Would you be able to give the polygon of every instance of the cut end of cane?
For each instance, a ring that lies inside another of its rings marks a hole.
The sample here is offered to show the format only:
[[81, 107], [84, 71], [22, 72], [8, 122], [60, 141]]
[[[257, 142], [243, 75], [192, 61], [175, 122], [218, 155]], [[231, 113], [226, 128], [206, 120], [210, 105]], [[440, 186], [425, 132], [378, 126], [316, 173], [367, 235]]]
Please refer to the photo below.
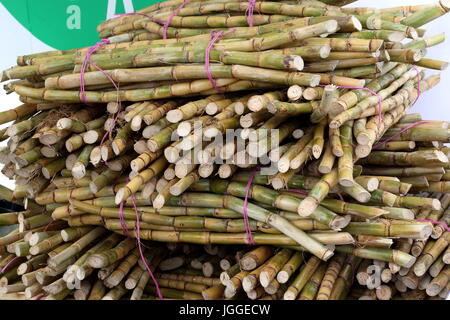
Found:
[[[101, 152], [99, 147], [95, 147], [91, 152], [90, 157], [90, 162], [95, 166], [96, 166], [100, 163], [101, 159]], [[66, 167], [69, 169], [67, 166], [67, 160], [66, 163]]]
[[319, 50], [319, 54], [320, 58], [324, 59], [328, 57], [330, 54], [331, 50], [331, 46], [327, 44], [323, 45]]
[[[240, 125], [244, 128], [249, 128], [253, 125], [253, 121], [250, 115], [249, 116], [245, 115], [240, 118]], [[267, 108], [269, 109], [269, 112], [271, 112], [269, 108], [270, 103]]]
[[321, 260], [326, 261], [328, 261], [334, 254], [334, 248], [332, 249], [328, 247], [330, 246], [327, 246], [327, 248], [324, 253], [322, 257], [321, 256]]
[[92, 180], [89, 184], [89, 187], [92, 193], [97, 193], [99, 190], [95, 183]]
[[326, 174], [330, 173], [332, 168], [328, 166], [323, 165], [319, 165], [318, 167], [318, 171], [322, 174]]
[[364, 28], [363, 27], [361, 23], [358, 18], [354, 17], [356, 16], [351, 16], [350, 19], [351, 23], [353, 26], [355, 30], [360, 31]]
[[300, 71], [303, 70], [304, 66], [304, 62], [301, 56], [294, 55], [290, 55], [284, 58], [284, 63], [288, 69]]
[[355, 149], [355, 153], [358, 158], [363, 158], [367, 157], [370, 153], [371, 151], [371, 147], [367, 145], [357, 145]]
[[311, 215], [317, 207], [318, 204], [316, 199], [311, 197], [307, 197], [301, 202], [297, 210], [299, 215], [303, 217], [307, 217]]
[[207, 104], [205, 108], [205, 112], [209, 115], [214, 115], [219, 111], [219, 107], [218, 107], [217, 103], [213, 102], [211, 102]]
[[369, 141], [370, 143], [370, 138], [368, 134], [364, 132], [360, 132], [362, 133], [358, 133], [357, 137], [356, 135], [356, 139], [358, 143], [358, 144], [363, 145], [368, 145]]
[[290, 167], [290, 160], [282, 157], [278, 162], [278, 164], [277, 164], [279, 172], [284, 173], [288, 171]]
[[279, 283], [286, 283], [289, 279], [289, 274], [285, 271], [280, 271], [277, 275], [277, 277], [276, 278]]
[[319, 85], [321, 80], [321, 76], [319, 75], [315, 75], [311, 77], [310, 83], [310, 87], [315, 87]]
[[204, 165], [200, 165], [198, 170], [199, 176], [203, 178], [207, 178], [212, 175], [212, 174], [214, 170], [214, 165], [212, 164], [202, 164]]
[[177, 123], [183, 120], [183, 114], [181, 110], [171, 110], [167, 113], [166, 117], [169, 122], [173, 123]]
[[220, 132], [217, 128], [211, 127], [204, 130], [204, 137], [207, 138], [211, 138], [215, 137], [220, 134]]
[[176, 185], [171, 186], [169, 191], [171, 195], [176, 196], [178, 196], [184, 191], [182, 187], [177, 184], [179, 183], [174, 184]]
[[332, 102], [329, 115], [331, 119], [335, 117], [346, 110], [346, 104], [342, 101], [339, 100]]
[[[351, 220], [351, 216], [349, 215], [345, 215], [347, 216], [336, 216], [333, 220], [330, 225], [330, 228], [334, 230], [340, 230], [344, 228], [349, 224]], [[352, 240], [353, 242], [353, 237]]]
[[337, 21], [335, 20], [329, 20], [324, 22], [325, 26], [326, 33], [332, 33], [336, 32], [339, 28], [339, 25]]
[[440, 0], [439, 2], [441, 7], [447, 12], [450, 11], [450, 0]]
[[293, 131], [292, 136], [293, 138], [298, 139], [302, 138], [304, 135], [304, 131], [301, 129], [297, 129]]
[[349, 177], [345, 178], [344, 176], [344, 178], [340, 178], [339, 180], [339, 184], [344, 187], [349, 187], [353, 186], [354, 182], [354, 180]]
[[156, 142], [152, 140], [148, 140], [147, 142], [147, 146], [148, 148], [151, 152], [155, 152], [158, 151], [159, 148], [157, 143]]
[[432, 210], [440, 210], [442, 209], [441, 202], [437, 199], [433, 199], [431, 203]]
[[90, 130], [83, 134], [83, 139], [86, 144], [93, 144], [99, 140], [99, 132], [98, 132], [94, 130]]
[[192, 126], [189, 122], [185, 121], [185, 122], [180, 123], [177, 128], [177, 133], [180, 137], [184, 137], [190, 134], [192, 127]]
[[113, 151], [115, 155], [119, 155], [121, 151], [119, 145], [116, 141], [113, 141], [111, 145]]
[[241, 102], [237, 102], [234, 107], [235, 112], [237, 115], [241, 115], [245, 112], [246, 106]]
[[382, 22], [381, 17], [380, 19], [378, 15], [372, 15], [367, 18], [366, 23], [367, 28], [371, 30], [380, 30], [382, 25]]
[[[268, 101], [266, 100], [268, 99], [263, 96], [259, 95], [254, 95], [248, 99], [247, 105], [250, 111], [256, 112], [262, 110]], [[235, 105], [235, 109], [236, 111], [236, 107]]]
[[313, 145], [312, 148], [312, 152], [313, 156], [315, 159], [319, 159], [321, 155], [322, 151], [322, 147], [318, 145]]
[[285, 187], [285, 185], [282, 179], [277, 177], [273, 178], [271, 183], [273, 188], [276, 190], [279, 190]]
[[107, 109], [108, 113], [113, 114], [117, 113], [119, 110], [119, 104], [116, 102], [109, 102], [107, 105]]
[[445, 264], [450, 264], [450, 252], [446, 253], [443, 255], [443, 260]]
[[232, 166], [228, 164], [224, 164], [219, 167], [218, 172], [219, 177], [223, 179], [229, 178], [233, 172], [232, 167]]
[[126, 193], [126, 189], [124, 188], [122, 188], [118, 190], [115, 197], [115, 204], [118, 205], [123, 201], [125, 201], [127, 197]]
[[44, 134], [40, 137], [39, 138], [40, 143], [46, 145], [52, 145], [58, 142], [60, 139], [56, 134], [50, 133], [48, 134]]
[[367, 185], [366, 186], [368, 191], [371, 192], [377, 189], [378, 189], [379, 184], [379, 180], [376, 178], [371, 178], [367, 181]]
[[75, 179], [79, 179], [83, 178], [86, 174], [86, 169], [83, 163], [78, 162], [76, 163], [75, 163], [72, 169], [72, 174]]
[[288, 99], [291, 101], [295, 101], [301, 99], [301, 98], [303, 94], [303, 89], [301, 86], [297, 85], [293, 85], [288, 88], [287, 93]]
[[257, 281], [255, 277], [251, 276], [247, 276], [243, 278], [242, 283], [243, 290], [246, 292], [249, 292], [254, 289], [257, 283]]
[[316, 100], [318, 98], [318, 94], [316, 90], [313, 88], [306, 88], [303, 92], [303, 97], [304, 99], [309, 101]]
[[285, 292], [283, 298], [285, 300], [292, 300], [296, 299], [297, 295], [293, 292], [288, 290], [288, 291]]
[[366, 203], [370, 200], [371, 196], [371, 194], [369, 192], [365, 191], [361, 191], [360, 193], [355, 196], [357, 197], [355, 197], [357, 201], [362, 203]]
[[441, 286], [437, 283], [429, 283], [426, 288], [426, 291], [427, 295], [432, 296], [430, 297], [437, 296], [442, 289]]
[[72, 124], [72, 120], [68, 118], [62, 118], [57, 121], [56, 127], [60, 130], [62, 130], [70, 128]]

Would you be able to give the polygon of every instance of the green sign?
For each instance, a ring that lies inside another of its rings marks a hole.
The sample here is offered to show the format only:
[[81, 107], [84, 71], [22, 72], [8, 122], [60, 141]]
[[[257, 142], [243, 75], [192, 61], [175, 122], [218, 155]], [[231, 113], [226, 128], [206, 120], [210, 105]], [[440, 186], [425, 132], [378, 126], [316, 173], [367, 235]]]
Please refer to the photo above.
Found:
[[108, 18], [114, 17], [114, 14], [136, 11], [161, 1], [159, 0], [0, 0], [6, 9], [31, 33], [37, 38], [46, 44], [56, 49], [70, 49], [76, 47], [80, 47], [91, 46], [100, 40], [96, 30], [97, 25]]

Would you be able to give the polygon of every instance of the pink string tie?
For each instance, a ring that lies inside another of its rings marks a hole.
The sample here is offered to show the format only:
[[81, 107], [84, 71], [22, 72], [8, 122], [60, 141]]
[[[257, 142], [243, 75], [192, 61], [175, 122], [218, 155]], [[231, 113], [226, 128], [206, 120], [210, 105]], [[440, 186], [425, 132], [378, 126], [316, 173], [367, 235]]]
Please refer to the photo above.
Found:
[[249, 27], [253, 27], [253, 18], [256, 2], [256, 0], [249, 0], [248, 3], [248, 7], [246, 11], [247, 21]]
[[0, 272], [3, 273], [6, 271], [7, 271], [8, 267], [16, 260], [20, 257], [17, 256], [15, 257], [11, 260], [2, 268]]
[[190, 0], [185, 0], [182, 4], [173, 11], [167, 20], [163, 25], [163, 39], [167, 39], [167, 31], [169, 26], [173, 19], [186, 4], [189, 3]]
[[158, 282], [155, 277], [148, 264], [144, 256], [141, 243], [140, 234], [140, 222], [139, 215], [136, 204], [136, 200], [134, 195], [131, 195], [131, 198], [136, 217], [136, 228], [135, 226], [136, 235], [140, 257], [147, 271], [151, 278], [154, 283], [156, 292], [160, 300], [164, 300], [163, 296], [160, 289]]
[[125, 201], [122, 201], [119, 206], [119, 217], [120, 223], [122, 230], [128, 238], [130, 235], [128, 231], [128, 229], [126, 225], [123, 212], [124, 202]]
[[252, 172], [247, 182], [244, 201], [243, 208], [243, 215], [246, 233], [246, 238], [248, 243], [252, 245], [256, 245], [253, 238], [248, 215], [247, 206], [250, 189], [257, 172], [258, 171], [260, 170], [260, 167], [256, 167]]
[[402, 129], [402, 130], [390, 137], [389, 137], [373, 146], [374, 149], [394, 139], [399, 136], [403, 133], [418, 125], [430, 122], [428, 121], [418, 121], [416, 122], [415, 122]]
[[286, 191], [300, 194], [305, 195], [309, 194], [305, 191], [297, 189], [287, 189]]
[[[418, 121], [409, 125], [396, 134], [376, 144], [373, 148], [376, 148], [386, 143], [399, 136], [404, 132], [405, 132], [414, 127], [421, 124], [427, 123], [430, 121]], [[421, 94], [421, 85], [420, 72], [416, 65], [412, 65], [412, 67], [417, 73], [417, 81], [418, 79], [417, 88], [417, 96], [413, 103], [412, 102], [412, 106], [417, 102]]]
[[352, 279], [351, 284], [355, 283], [354, 282], [354, 281], [356, 274], [355, 266], [351, 258], [351, 255], [348, 255], [347, 262], [350, 265], [352, 269]]
[[[378, 128], [381, 124], [382, 120], [382, 100], [381, 96], [372, 90], [368, 88], [364, 87], [360, 87], [346, 86], [334, 85], [339, 88], [340, 88], [356, 90], [363, 90], [368, 92], [372, 95], [377, 97], [378, 101]], [[324, 85], [320, 85], [318, 86], [325, 87], [325, 85]]]
[[412, 106], [416, 103], [419, 98], [421, 94], [421, 85], [420, 72], [416, 65], [412, 65], [412, 68], [416, 71], [417, 75], [417, 81], [418, 79], [417, 88], [417, 96], [413, 103], [412, 102]]
[[86, 97], [85, 88], [85, 75], [86, 69], [88, 65], [94, 65], [99, 71], [103, 71], [98, 67], [91, 61], [91, 57], [93, 53], [99, 49], [102, 46], [111, 42], [107, 39], [102, 39], [102, 41], [97, 43], [93, 46], [87, 49], [86, 55], [83, 61], [80, 72], [80, 93], [81, 99], [83, 103], [88, 104]]
[[[86, 69], [88, 65], [93, 66], [105, 76], [111, 83], [115, 89], [117, 94], [116, 97], [116, 101], [119, 107], [113, 120], [113, 123], [102, 138], [100, 142], [100, 151], [107, 136], [109, 135], [110, 139], [118, 119], [121, 108], [120, 90], [119, 86], [106, 71], [99, 67], [93, 62], [91, 61], [91, 57], [94, 52], [99, 49], [102, 45], [111, 43], [108, 39], [102, 39], [102, 42], [100, 42], [88, 49], [80, 71], [80, 93], [82, 101], [86, 104], [89, 104], [86, 98], [85, 87], [85, 75]], [[108, 165], [106, 160], [105, 163]], [[124, 15], [129, 15], [128, 13]]]
[[47, 224], [43, 230], [45, 233], [47, 231], [51, 224], [52, 225], [54, 221], [53, 219], [52, 221], [51, 221]]
[[210, 66], [210, 53], [214, 45], [220, 37], [231, 33], [235, 31], [236, 29], [237, 28], [233, 28], [226, 32], [222, 30], [220, 31], [214, 31], [216, 30], [211, 31], [211, 39], [207, 46], [205, 50], [205, 70], [209, 80], [215, 90], [222, 93], [224, 91], [218, 87], [211, 73]]
[[436, 224], [441, 226], [448, 232], [450, 232], [450, 228], [443, 222], [441, 222], [434, 220], [420, 219], [416, 219], [416, 221], [423, 222], [429, 222], [433, 224]]

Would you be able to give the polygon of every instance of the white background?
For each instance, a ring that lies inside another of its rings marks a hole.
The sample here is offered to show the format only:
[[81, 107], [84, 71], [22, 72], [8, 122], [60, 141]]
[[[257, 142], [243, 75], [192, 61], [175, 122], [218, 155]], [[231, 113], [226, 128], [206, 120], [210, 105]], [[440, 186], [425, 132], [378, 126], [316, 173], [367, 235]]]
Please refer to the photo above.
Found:
[[[12, 17], [6, 9], [0, 3], [0, 38], [3, 44], [0, 54], [0, 69], [3, 70], [15, 64], [16, 56], [37, 52], [51, 50], [51, 48], [34, 37]], [[446, 70], [441, 73], [441, 83], [430, 92], [426, 92], [420, 99], [412, 110], [412, 112], [420, 112], [424, 119], [431, 119], [450, 120], [449, 112], [450, 92], [450, 71]], [[348, 6], [356, 7], [375, 7], [379, 8], [408, 5], [435, 3], [437, 0], [399, 0], [391, 1], [381, 0], [377, 1], [369, 0], [361, 0]], [[431, 22], [425, 26], [428, 36], [437, 34], [443, 32], [450, 31], [450, 13], [443, 17]], [[436, 46], [428, 49], [427, 57], [450, 61], [450, 40]], [[0, 90], [0, 112], [19, 105], [20, 103], [14, 94], [6, 95], [1, 87]], [[0, 174], [0, 184], [13, 188], [13, 182], [9, 180]], [[435, 71], [426, 71], [431, 75]], [[450, 37], [450, 33], [446, 36]]]

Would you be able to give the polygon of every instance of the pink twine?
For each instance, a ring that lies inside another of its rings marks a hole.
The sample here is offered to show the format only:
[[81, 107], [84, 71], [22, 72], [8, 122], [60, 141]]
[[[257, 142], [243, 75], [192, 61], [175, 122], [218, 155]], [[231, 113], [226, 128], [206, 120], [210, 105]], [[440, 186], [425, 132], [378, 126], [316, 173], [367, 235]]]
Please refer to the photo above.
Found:
[[298, 193], [299, 194], [306, 195], [309, 194], [305, 191], [296, 189], [287, 189], [288, 192]]
[[7, 270], [10, 265], [11, 264], [20, 257], [16, 256], [3, 267], [0, 272], [3, 273]]
[[412, 104], [413, 106], [416, 103], [419, 98], [421, 94], [421, 85], [420, 72], [416, 65], [412, 65], [412, 68], [416, 71], [417, 75], [417, 81], [418, 79], [417, 88], [417, 94], [418, 94], [416, 98]]
[[51, 221], [45, 226], [44, 231], [45, 233], [49, 227], [54, 221], [53, 219], [52, 221]]
[[99, 68], [91, 61], [91, 57], [93, 53], [99, 49], [102, 46], [111, 42], [107, 39], [102, 39], [102, 41], [97, 43], [93, 46], [87, 49], [86, 55], [83, 61], [80, 72], [80, 90], [81, 100], [86, 104], [88, 104], [86, 97], [85, 88], [85, 74], [87, 66], [92, 64], [93, 65], [100, 71], [101, 71], [105, 74], [106, 73]]
[[248, 7], [246, 11], [247, 21], [249, 27], [253, 27], [253, 16], [256, 3], [256, 0], [249, 0], [248, 3]]
[[[88, 64], [93, 66], [99, 71], [111, 82], [115, 89], [117, 93], [116, 97], [118, 97], [116, 101], [119, 107], [118, 111], [117, 111], [110, 129], [109, 128], [100, 141], [100, 151], [107, 136], [111, 138], [112, 132], [115, 126], [118, 119], [121, 107], [120, 92], [119, 84], [114, 81], [111, 76], [93, 62], [90, 59], [92, 54], [102, 45], [110, 43], [110, 41], [106, 39], [102, 39], [102, 43], [98, 43], [92, 47], [88, 49], [80, 71], [80, 94], [82, 99], [85, 104], [88, 104], [85, 94], [85, 77], [84, 79], [86, 69]], [[108, 165], [107, 161], [105, 161], [105, 164]]]
[[120, 204], [119, 209], [119, 218], [121, 227], [123, 231], [126, 235], [128, 237], [130, 237], [130, 235], [127, 228], [124, 217], [123, 212], [124, 202], [123, 200]]
[[436, 221], [434, 220], [420, 219], [416, 219], [416, 221], [423, 222], [429, 222], [433, 224], [437, 224], [443, 227], [446, 231], [450, 232], [450, 228], [443, 222]]
[[255, 245], [250, 226], [247, 210], [247, 203], [251, 185], [255, 176], [257, 172], [261, 168], [257, 167], [252, 171], [252, 172], [246, 186], [245, 196], [244, 200], [243, 209], [243, 214], [246, 233], [246, 238], [249, 244], [254, 245]]
[[344, 201], [344, 199], [341, 193], [337, 193], [338, 196], [341, 201]]
[[143, 254], [141, 243], [140, 234], [140, 224], [139, 215], [136, 204], [135, 196], [131, 195], [132, 202], [134, 209], [136, 217], [136, 233], [138, 245], [138, 248], [140, 255], [142, 261], [155, 286], [156, 292], [160, 300], [164, 300], [163, 296], [160, 290], [159, 285], [146, 260]]
[[102, 39], [102, 42], [100, 42], [88, 49], [80, 71], [80, 93], [82, 101], [86, 104], [88, 104], [86, 97], [85, 88], [85, 75], [86, 69], [88, 65], [92, 65], [99, 71], [111, 82], [115, 89], [117, 93], [117, 99], [116, 101], [119, 107], [119, 109], [114, 118], [113, 124], [111, 125], [111, 129], [106, 132], [102, 139], [100, 143], [100, 149], [101, 149], [105, 139], [109, 135], [110, 137], [118, 119], [120, 108], [121, 110], [120, 91], [119, 85], [114, 81], [111, 76], [93, 62], [91, 61], [91, 57], [94, 52], [104, 44], [108, 44], [111, 42], [107, 39]]
[[[404, 132], [420, 124], [427, 123], [429, 122], [427, 121], [419, 121], [409, 125], [403, 129], [398, 133], [376, 144], [373, 148], [376, 148], [386, 143], [399, 136]], [[412, 65], [412, 68], [416, 71], [418, 83], [417, 84], [417, 96], [416, 98], [412, 104], [413, 105], [416, 103], [419, 98], [421, 94], [421, 85], [420, 72], [416, 65]]]
[[[381, 123], [382, 119], [382, 100], [381, 96], [372, 90], [364, 87], [358, 87], [346, 86], [342, 86], [336, 85], [336, 87], [347, 89], [362, 90], [369, 92], [372, 95], [377, 97], [378, 101], [378, 127]], [[320, 85], [318, 86], [325, 87], [325, 85], [324, 85]]]
[[347, 261], [347, 263], [351, 266], [352, 270], [352, 277], [351, 284], [353, 284], [355, 277], [356, 274], [355, 270], [356, 272], [355, 268], [356, 269], [354, 264], [352, 260], [351, 259], [351, 255], [349, 255]]
[[223, 92], [223, 90], [218, 87], [217, 86], [215, 81], [211, 73], [210, 68], [210, 52], [215, 43], [221, 36], [229, 34], [235, 31], [236, 29], [237, 28], [233, 28], [226, 32], [222, 31], [214, 31], [216, 30], [211, 31], [211, 39], [207, 46], [205, 50], [205, 69], [209, 80], [213, 86], [214, 89], [219, 92]]
[[396, 134], [380, 142], [373, 146], [373, 148], [376, 148], [390, 141], [399, 136], [404, 132], [405, 132], [414, 127], [421, 124], [427, 123], [430, 121], [418, 121], [411, 124], [404, 128]]
[[163, 39], [167, 39], [167, 31], [169, 26], [173, 19], [186, 4], [189, 3], [190, 0], [185, 0], [181, 5], [172, 12], [168, 19], [163, 25]]

